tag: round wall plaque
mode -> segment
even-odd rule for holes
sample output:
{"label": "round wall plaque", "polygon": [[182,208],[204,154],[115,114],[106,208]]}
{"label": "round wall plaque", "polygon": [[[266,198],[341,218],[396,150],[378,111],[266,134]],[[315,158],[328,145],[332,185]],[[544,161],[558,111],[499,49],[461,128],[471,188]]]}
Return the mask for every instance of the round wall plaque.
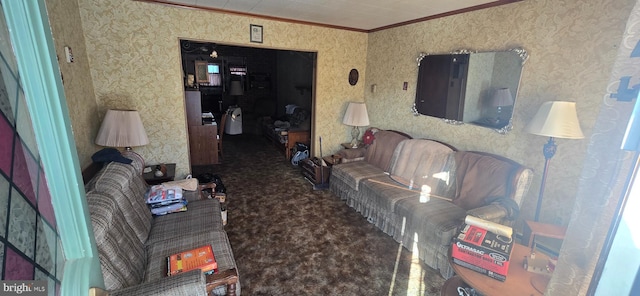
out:
{"label": "round wall plaque", "polygon": [[356,85],[357,82],[359,77],[359,74],[357,69],[351,69],[349,73],[349,84],[352,85]]}

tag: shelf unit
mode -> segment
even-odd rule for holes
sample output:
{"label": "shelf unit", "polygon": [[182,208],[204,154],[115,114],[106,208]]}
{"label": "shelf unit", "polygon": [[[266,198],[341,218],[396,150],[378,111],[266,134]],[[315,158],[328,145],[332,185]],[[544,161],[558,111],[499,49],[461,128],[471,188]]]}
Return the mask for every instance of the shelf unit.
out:
{"label": "shelf unit", "polygon": [[312,183],[315,184],[328,183],[330,175],[330,168],[327,166],[323,166],[320,164],[318,159],[312,159],[308,158],[301,161],[300,164],[301,172],[304,177]]}

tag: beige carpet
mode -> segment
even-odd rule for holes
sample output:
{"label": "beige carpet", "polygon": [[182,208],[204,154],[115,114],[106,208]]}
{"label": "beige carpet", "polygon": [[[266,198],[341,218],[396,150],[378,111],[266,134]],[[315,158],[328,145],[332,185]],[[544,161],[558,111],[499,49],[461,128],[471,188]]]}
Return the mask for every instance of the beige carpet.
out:
{"label": "beige carpet", "polygon": [[380,231],[329,191],[314,191],[311,186],[301,175],[298,168],[285,161],[284,156],[258,135],[225,135],[223,163],[215,166],[194,168],[194,176],[204,172],[219,174],[227,189],[229,223],[226,227],[240,273],[243,295],[439,295],[444,280],[437,272],[423,264],[418,259],[387,235]]}

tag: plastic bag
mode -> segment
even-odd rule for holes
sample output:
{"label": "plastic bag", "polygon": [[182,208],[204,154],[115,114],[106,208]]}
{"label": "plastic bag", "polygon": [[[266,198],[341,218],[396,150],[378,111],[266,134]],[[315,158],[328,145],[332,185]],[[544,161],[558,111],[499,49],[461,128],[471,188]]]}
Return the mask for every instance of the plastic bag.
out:
{"label": "plastic bag", "polygon": [[291,160],[292,165],[297,166],[298,166],[299,162],[309,157],[309,150],[306,150],[302,151],[297,151],[294,155]]}

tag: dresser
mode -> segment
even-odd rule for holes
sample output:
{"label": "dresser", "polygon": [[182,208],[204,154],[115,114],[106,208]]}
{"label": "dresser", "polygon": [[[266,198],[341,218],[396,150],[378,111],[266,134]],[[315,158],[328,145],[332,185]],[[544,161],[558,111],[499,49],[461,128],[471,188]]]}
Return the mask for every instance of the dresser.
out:
{"label": "dresser", "polygon": [[219,164],[217,139],[218,131],[218,126],[214,124],[203,124],[202,118],[201,97],[200,91],[185,91],[185,101],[189,141],[190,161],[192,166]]}

